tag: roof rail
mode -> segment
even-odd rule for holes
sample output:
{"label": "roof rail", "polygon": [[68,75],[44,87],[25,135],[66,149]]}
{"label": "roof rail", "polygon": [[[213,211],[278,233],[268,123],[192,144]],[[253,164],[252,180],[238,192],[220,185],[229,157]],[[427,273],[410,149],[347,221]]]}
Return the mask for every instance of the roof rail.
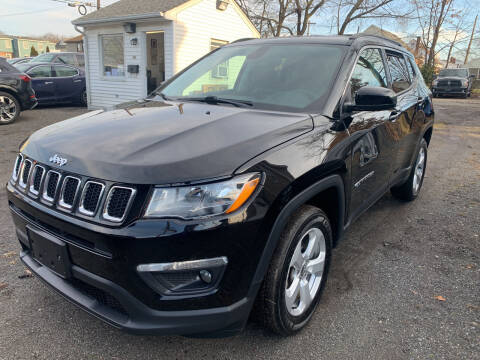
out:
{"label": "roof rail", "polygon": [[349,37],[352,39],[352,40],[363,37],[372,37],[387,41],[392,43],[400,47],[404,48],[404,46],[399,42],[383,36],[371,34],[361,33],[357,33],[359,34],[354,34]]}

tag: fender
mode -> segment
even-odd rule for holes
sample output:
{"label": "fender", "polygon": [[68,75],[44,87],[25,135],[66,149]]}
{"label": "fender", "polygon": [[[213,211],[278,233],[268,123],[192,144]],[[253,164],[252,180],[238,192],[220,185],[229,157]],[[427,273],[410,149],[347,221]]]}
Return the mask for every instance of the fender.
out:
{"label": "fender", "polygon": [[12,93],[12,95],[14,95],[18,96],[18,92],[15,88],[8,85],[2,84],[0,87],[0,91],[4,91]]}
{"label": "fender", "polygon": [[345,199],[344,184],[342,179],[339,175],[335,174],[329,176],[310,186],[298,194],[286,205],[282,209],[276,219],[269,235],[251,284],[250,287],[248,297],[254,299],[257,293],[267,271],[273,255],[278,243],[280,235],[293,212],[310,199],[321,192],[331,187],[335,187],[339,195],[338,218],[337,222],[338,234],[337,242],[342,238],[344,230],[345,204]]}

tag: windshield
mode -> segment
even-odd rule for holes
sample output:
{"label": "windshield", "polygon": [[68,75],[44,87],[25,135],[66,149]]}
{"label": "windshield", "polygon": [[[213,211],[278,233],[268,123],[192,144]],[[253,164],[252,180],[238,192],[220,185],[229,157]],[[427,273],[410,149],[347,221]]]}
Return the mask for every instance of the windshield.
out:
{"label": "windshield", "polygon": [[30,62],[50,62],[54,59],[56,55],[54,54],[49,53],[47,54],[43,54],[36,57],[31,60]]}
{"label": "windshield", "polygon": [[454,76],[455,77],[464,77],[464,78],[468,77],[468,73],[467,69],[445,69],[440,71],[439,76],[440,77]]}
{"label": "windshield", "polygon": [[329,93],[333,81],[346,51],[346,47],[320,44],[276,45],[268,44],[254,45],[226,46],[212,53],[175,78],[169,83],[158,90],[164,95],[171,98],[184,100],[210,97],[248,103],[255,108],[300,112],[314,112],[319,111]]}

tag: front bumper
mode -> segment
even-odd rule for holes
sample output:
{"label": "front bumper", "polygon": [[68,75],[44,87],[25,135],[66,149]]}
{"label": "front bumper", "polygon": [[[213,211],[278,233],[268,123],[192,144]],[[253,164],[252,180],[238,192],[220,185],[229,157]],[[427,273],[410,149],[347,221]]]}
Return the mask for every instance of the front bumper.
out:
{"label": "front bumper", "polygon": [[432,90],[433,94],[438,95],[448,94],[451,95],[464,95],[468,93],[468,89],[467,88],[449,87],[433,87]]}
{"label": "front bumper", "polygon": [[[219,336],[229,335],[240,331],[246,323],[256,292],[250,290],[260,284],[251,284],[263,245],[256,237],[259,220],[235,223],[210,225],[180,224],[162,220],[140,220],[121,228],[109,228],[96,224],[90,224],[46,208],[20,193],[9,183],[7,187],[8,199],[18,238],[22,247],[21,259],[37,276],[63,296],[88,312],[118,328],[134,333],[177,334],[189,334],[210,333]],[[228,256],[228,265],[216,290],[204,296],[162,296],[151,288],[139,275],[136,269],[139,264],[181,261],[215,257]],[[64,241],[68,249],[70,277],[63,278],[34,259],[29,238],[29,229],[48,233]]]}

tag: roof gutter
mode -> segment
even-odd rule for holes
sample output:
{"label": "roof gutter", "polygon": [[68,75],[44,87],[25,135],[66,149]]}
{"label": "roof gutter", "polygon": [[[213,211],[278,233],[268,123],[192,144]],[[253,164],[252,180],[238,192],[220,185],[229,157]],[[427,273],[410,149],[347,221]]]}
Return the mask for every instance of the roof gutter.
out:
{"label": "roof gutter", "polygon": [[125,21],[126,22],[138,20],[146,20],[154,18],[164,17],[164,12],[157,12],[153,13],[141,14],[113,17],[97,19],[85,20],[78,19],[71,22],[75,26],[80,25],[80,26],[106,23],[119,22]]}
{"label": "roof gutter", "polygon": [[90,88],[90,73],[88,67],[89,67],[88,50],[88,40],[87,36],[85,32],[79,29],[79,27],[75,24],[74,23],[74,27],[76,31],[80,33],[83,37],[83,45],[85,60],[85,72],[86,80],[87,102],[87,108],[90,106],[91,102],[91,94],[89,90]]}

